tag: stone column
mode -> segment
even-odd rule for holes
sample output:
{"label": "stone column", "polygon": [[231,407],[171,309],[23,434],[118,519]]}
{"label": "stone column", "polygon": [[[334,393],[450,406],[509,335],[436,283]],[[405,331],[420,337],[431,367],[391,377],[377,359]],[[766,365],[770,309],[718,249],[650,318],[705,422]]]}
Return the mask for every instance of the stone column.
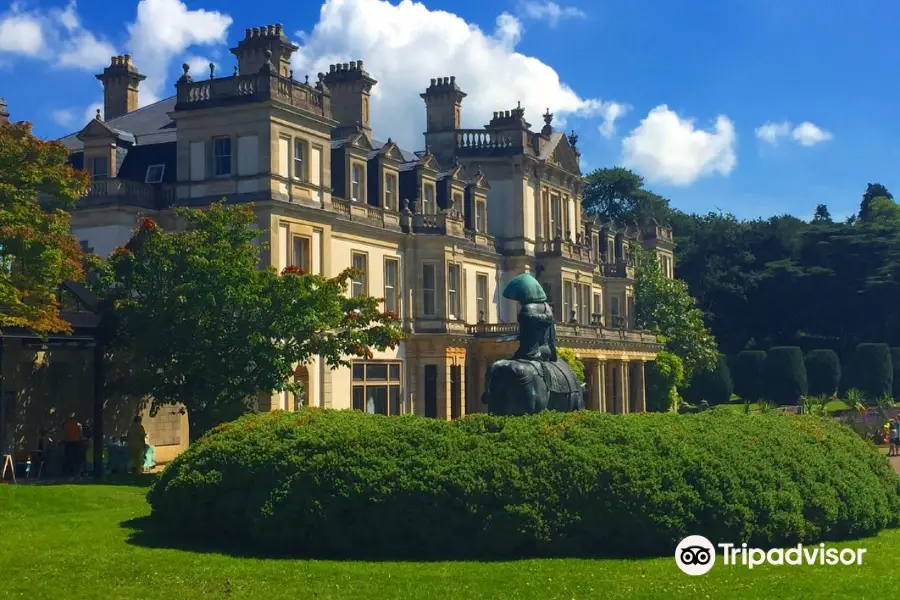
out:
{"label": "stone column", "polygon": [[635,362],[635,391],[636,395],[635,402],[635,408],[636,412],[647,412],[646,390],[645,375],[645,362],[643,360]]}
{"label": "stone column", "polygon": [[627,361],[615,361],[614,368],[616,371],[616,390],[617,408],[616,412],[619,414],[627,414],[629,411],[629,395],[628,390],[629,384],[627,374]]}
{"label": "stone column", "polygon": [[611,361],[605,361],[601,367],[603,375],[603,387],[605,406],[605,412],[616,414],[616,404],[615,400],[616,396],[615,390],[613,386],[613,365]]}
{"label": "stone column", "polygon": [[602,363],[598,360],[593,360],[585,363],[585,367],[590,369],[590,379],[591,383],[590,392],[590,396],[588,400],[588,409],[594,411],[602,412]]}

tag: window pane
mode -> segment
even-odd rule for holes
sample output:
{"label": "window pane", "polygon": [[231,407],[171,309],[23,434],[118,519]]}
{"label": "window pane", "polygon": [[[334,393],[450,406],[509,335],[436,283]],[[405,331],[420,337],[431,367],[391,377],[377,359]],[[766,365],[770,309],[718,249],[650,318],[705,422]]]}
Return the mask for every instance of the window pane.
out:
{"label": "window pane", "polygon": [[369,381],[376,380],[383,381],[387,379],[387,374],[388,368],[387,364],[369,364],[367,367],[367,380]]}
{"label": "window pane", "polygon": [[353,381],[360,381],[364,379],[364,364],[353,364]]}
{"label": "window pane", "polygon": [[355,410],[364,410],[364,396],[365,388],[361,386],[354,386],[352,389],[352,408]]}
{"label": "window pane", "polygon": [[389,391],[389,414],[393,415],[397,415],[401,414],[401,405],[400,386],[390,386]]}
{"label": "window pane", "polygon": [[387,415],[387,386],[367,386],[366,391],[366,412],[373,414],[378,414]]}
{"label": "window pane", "polygon": [[294,178],[301,180],[305,180],[305,170],[304,166],[305,154],[305,143],[301,140],[295,140],[294,145]]}
{"label": "window pane", "polygon": [[293,265],[309,272],[309,239],[301,236],[295,236],[293,239]]}
{"label": "window pane", "polygon": [[390,376],[390,381],[399,381],[400,377],[400,364],[389,364]]}
{"label": "window pane", "polygon": [[435,293],[433,289],[429,290],[423,290],[423,311],[425,315],[433,316],[435,313]]}
{"label": "window pane", "polygon": [[423,287],[426,289],[434,289],[435,283],[435,272],[434,265],[427,264],[423,266]]}

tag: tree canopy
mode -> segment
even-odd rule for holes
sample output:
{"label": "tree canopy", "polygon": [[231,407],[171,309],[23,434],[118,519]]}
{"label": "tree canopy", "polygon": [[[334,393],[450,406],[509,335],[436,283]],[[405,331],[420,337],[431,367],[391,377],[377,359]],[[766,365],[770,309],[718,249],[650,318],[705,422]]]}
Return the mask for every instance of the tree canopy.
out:
{"label": "tree canopy", "polygon": [[636,223],[641,226],[646,226],[654,219],[661,223],[668,223],[671,210],[668,200],[646,189],[643,178],[632,171],[621,167],[596,169],[586,176],[587,182],[583,195],[583,208],[589,213],[599,215],[601,219],[615,222],[619,224],[629,224]]}
{"label": "tree canopy", "polygon": [[0,327],[24,327],[40,334],[69,331],[69,324],[60,317],[57,290],[63,280],[80,281],[84,276],[82,251],[78,242],[70,233],[70,219],[67,211],[84,193],[89,181],[86,173],[72,168],[68,162],[68,151],[61,143],[43,141],[34,136],[28,123],[0,124]]}
{"label": "tree canopy", "polygon": [[294,368],[318,355],[330,365],[348,364],[348,356],[372,357],[370,347],[382,350],[397,343],[401,336],[397,315],[380,311],[381,300],[367,296],[352,298],[345,293],[353,270],[348,270],[333,278],[307,274],[291,266],[279,274],[272,267],[260,268],[260,244],[254,243],[261,230],[253,229],[256,221],[252,208],[216,203],[207,210],[177,209],[177,215],[186,223],[185,231],[165,232],[154,221],[143,217],[129,243],[112,254],[102,286],[112,303],[118,330],[117,342],[135,364],[133,389],[152,398],[154,406],[184,402],[193,418],[228,407],[239,409],[259,394],[294,388],[291,378]]}

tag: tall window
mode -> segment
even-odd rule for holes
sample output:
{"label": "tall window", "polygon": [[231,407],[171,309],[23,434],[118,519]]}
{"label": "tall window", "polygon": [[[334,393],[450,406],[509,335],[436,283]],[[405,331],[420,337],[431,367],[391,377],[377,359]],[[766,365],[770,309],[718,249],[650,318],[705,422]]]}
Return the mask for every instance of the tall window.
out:
{"label": "tall window", "polygon": [[306,172],[306,161],[307,157],[306,144],[304,140],[298,138],[294,140],[293,175],[294,179],[302,181],[307,181],[308,179]]}
{"label": "tall window", "polygon": [[564,322],[568,322],[571,320],[574,301],[574,287],[572,282],[566,281],[564,285],[563,308],[563,313],[560,318]]}
{"label": "tall window", "polygon": [[302,236],[293,236],[292,240],[291,255],[291,264],[310,273],[310,238]]}
{"label": "tall window", "polygon": [[619,316],[620,309],[619,302],[619,298],[613,295],[610,299],[610,309],[608,327],[612,328],[616,328],[620,325]]}
{"label": "tall window", "polygon": [[91,175],[93,180],[98,181],[107,179],[109,176],[109,156],[104,156],[102,157],[94,157],[91,161]]}
{"label": "tall window", "polygon": [[401,362],[354,362],[352,368],[352,406],[354,410],[360,410],[371,414],[396,415],[401,414]]}
{"label": "tall window", "polygon": [[550,222],[550,228],[549,235],[551,239],[555,239],[562,226],[560,211],[560,197],[557,195],[551,195]]}
{"label": "tall window", "polygon": [[591,297],[591,287],[583,284],[582,289],[580,305],[580,309],[579,322],[584,325],[590,324],[591,319],[590,315],[591,311],[590,309]]}
{"label": "tall window", "polygon": [[356,271],[351,280],[351,296],[355,298],[368,294],[367,285],[367,255],[362,253],[353,252],[351,258],[352,268]]}
{"label": "tall window", "polygon": [[396,195],[396,176],[393,174],[386,174],[384,178],[384,207],[391,210],[397,210]]}
{"label": "tall window", "polygon": [[423,189],[423,201],[422,212],[425,214],[435,214],[435,193],[434,186],[430,184],[424,184]]}
{"label": "tall window", "polygon": [[599,294],[594,294],[593,299],[593,315],[602,315],[602,299],[601,294],[597,293]]}
{"label": "tall window", "polygon": [[454,192],[452,198],[453,196],[453,203],[455,208],[460,211],[463,211],[464,207],[463,206],[463,195],[458,192]]}
{"label": "tall window", "polygon": [[423,264],[422,269],[422,311],[424,316],[434,316],[436,313],[435,298],[436,276],[435,264]]}
{"label": "tall window", "polygon": [[447,284],[448,298],[448,313],[451,318],[461,318],[460,286],[461,282],[460,265],[451,263],[448,269],[448,280]]}
{"label": "tall window", "polygon": [[385,310],[399,315],[399,260],[392,258],[384,258],[384,298]]}
{"label": "tall window", "polygon": [[616,259],[615,252],[615,243],[613,239],[609,239],[607,246],[607,263],[614,263]]}
{"label": "tall window", "polygon": [[214,161],[214,174],[217,176],[227,176],[232,174],[232,150],[230,137],[222,137],[213,139]]}
{"label": "tall window", "polygon": [[480,321],[483,317],[486,321],[488,317],[487,310],[488,286],[488,277],[486,274],[480,273],[476,275],[476,305],[478,313],[477,317]]}
{"label": "tall window", "polygon": [[364,184],[364,180],[363,167],[357,164],[353,164],[351,171],[351,200],[355,202],[364,202],[364,194],[363,190]]}
{"label": "tall window", "polygon": [[480,202],[476,202],[475,227],[476,231],[479,232],[484,233],[486,228],[486,206],[484,202],[478,201]]}

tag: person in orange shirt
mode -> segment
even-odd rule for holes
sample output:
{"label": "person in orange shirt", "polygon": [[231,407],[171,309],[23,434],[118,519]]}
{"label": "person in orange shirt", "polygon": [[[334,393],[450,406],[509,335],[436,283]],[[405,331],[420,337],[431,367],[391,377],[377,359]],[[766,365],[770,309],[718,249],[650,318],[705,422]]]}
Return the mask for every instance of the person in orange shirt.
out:
{"label": "person in orange shirt", "polygon": [[74,412],[63,422],[63,432],[62,441],[64,453],[63,475],[75,476],[80,466],[79,454],[81,446],[82,430],[82,425],[76,420]]}

